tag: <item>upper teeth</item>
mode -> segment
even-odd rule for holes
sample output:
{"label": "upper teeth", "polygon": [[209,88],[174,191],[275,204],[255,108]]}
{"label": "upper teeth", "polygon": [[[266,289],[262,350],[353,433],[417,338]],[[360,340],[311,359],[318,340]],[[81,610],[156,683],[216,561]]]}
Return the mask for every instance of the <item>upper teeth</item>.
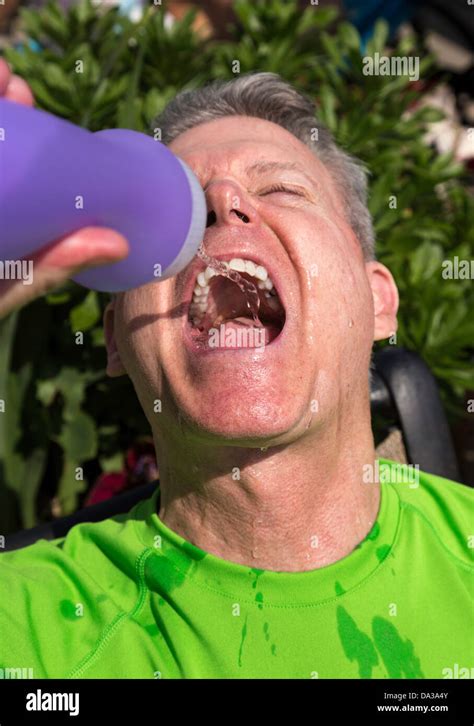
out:
{"label": "upper teeth", "polygon": [[[276,295],[276,291],[266,269],[263,265],[256,265],[253,261],[240,258],[233,258],[227,264],[229,268],[238,272],[244,272],[256,279],[258,288],[266,291],[266,296],[272,295]],[[207,301],[210,288],[209,281],[212,277],[218,274],[215,270],[208,266],[204,271],[198,274],[196,283],[190,308],[190,316],[196,318],[201,318],[207,310]]]}

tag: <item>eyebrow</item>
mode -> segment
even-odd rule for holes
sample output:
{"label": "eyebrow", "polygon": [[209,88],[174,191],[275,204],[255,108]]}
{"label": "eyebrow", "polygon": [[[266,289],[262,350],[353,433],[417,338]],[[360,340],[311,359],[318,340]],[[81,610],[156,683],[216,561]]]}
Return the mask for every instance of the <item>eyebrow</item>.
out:
{"label": "eyebrow", "polygon": [[[256,174],[261,175],[273,171],[277,171],[281,170],[285,171],[296,171],[303,175],[315,189],[319,190],[319,184],[316,179],[309,175],[301,165],[295,162],[281,162],[260,160],[245,168],[245,173],[249,176]],[[204,186],[204,190],[206,190],[210,182],[209,182]]]}
{"label": "eyebrow", "polygon": [[272,171],[286,170],[297,171],[304,175],[314,186],[317,186],[317,182],[296,162],[286,162],[266,161],[262,160],[254,163],[245,170],[248,175],[255,174],[263,174]]}

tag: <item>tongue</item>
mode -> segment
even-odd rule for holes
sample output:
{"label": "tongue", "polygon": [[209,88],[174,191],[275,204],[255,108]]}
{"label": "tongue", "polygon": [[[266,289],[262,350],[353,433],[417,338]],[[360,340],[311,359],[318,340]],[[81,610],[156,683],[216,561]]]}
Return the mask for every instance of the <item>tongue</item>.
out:
{"label": "tongue", "polygon": [[215,325],[212,330],[216,331],[209,339],[209,347],[219,349],[260,348],[270,343],[279,334],[279,328],[272,323],[264,324],[260,322],[257,324],[253,319],[245,317],[238,317]]}

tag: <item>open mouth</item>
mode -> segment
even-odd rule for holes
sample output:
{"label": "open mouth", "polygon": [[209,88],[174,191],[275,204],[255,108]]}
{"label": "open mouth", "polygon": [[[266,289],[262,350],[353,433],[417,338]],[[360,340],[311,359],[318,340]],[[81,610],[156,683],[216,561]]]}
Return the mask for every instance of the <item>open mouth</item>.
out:
{"label": "open mouth", "polygon": [[254,319],[252,312],[252,297],[240,288],[239,284],[208,267],[198,274],[188,312],[188,322],[192,339],[198,346],[213,349],[261,348],[270,345],[281,333],[285,324],[286,314],[276,288],[265,267],[250,260],[239,258],[234,258],[227,262],[229,269],[238,272],[242,280],[253,283],[258,293],[259,305],[257,310],[258,320]]}

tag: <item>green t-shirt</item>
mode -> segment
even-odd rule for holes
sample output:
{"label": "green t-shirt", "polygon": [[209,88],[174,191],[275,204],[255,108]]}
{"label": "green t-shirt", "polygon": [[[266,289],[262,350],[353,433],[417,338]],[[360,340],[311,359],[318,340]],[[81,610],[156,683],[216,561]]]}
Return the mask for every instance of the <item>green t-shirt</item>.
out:
{"label": "green t-shirt", "polygon": [[266,571],[236,564],[200,550],[167,527],[157,516],[158,488],[152,497],[139,503],[128,513],[100,522],[75,525],[64,538],[38,543],[0,556],[0,670],[1,677],[11,677],[5,669],[31,669],[30,676],[38,678],[444,678],[474,676],[473,559],[472,490],[466,486],[419,471],[419,485],[381,481],[381,501],[378,516],[369,534],[350,554],[329,566],[304,572]]}

